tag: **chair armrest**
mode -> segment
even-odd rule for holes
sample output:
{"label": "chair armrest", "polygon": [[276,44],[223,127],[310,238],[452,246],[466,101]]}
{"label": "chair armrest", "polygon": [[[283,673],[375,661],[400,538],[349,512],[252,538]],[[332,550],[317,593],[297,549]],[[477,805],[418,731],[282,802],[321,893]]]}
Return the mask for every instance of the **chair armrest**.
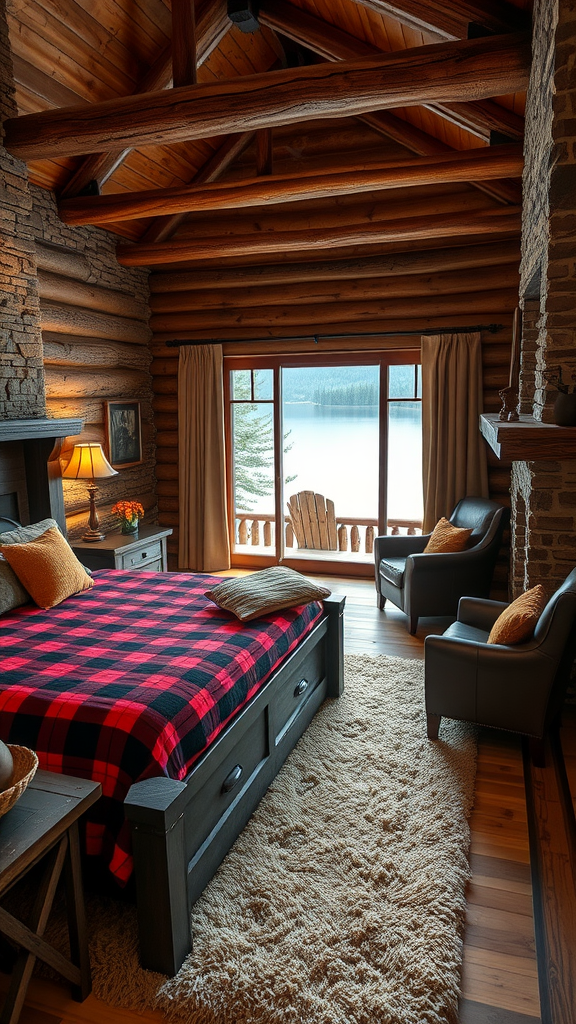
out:
{"label": "chair armrest", "polygon": [[393,536],[383,535],[375,538],[374,545],[374,552],[377,565],[382,558],[391,557],[407,557],[409,554],[422,552],[428,542],[430,534],[421,536],[415,535],[401,535]]}
{"label": "chair armrest", "polygon": [[479,598],[471,597],[463,597],[459,600],[457,617],[458,621],[470,626],[489,632],[499,616],[508,606],[507,602],[502,602]]}
{"label": "chair armrest", "polygon": [[435,552],[425,553],[413,552],[414,568],[423,571],[441,572],[445,569],[465,570],[467,566],[479,561],[484,562],[486,557],[485,550],[479,545],[476,547],[456,552]]}

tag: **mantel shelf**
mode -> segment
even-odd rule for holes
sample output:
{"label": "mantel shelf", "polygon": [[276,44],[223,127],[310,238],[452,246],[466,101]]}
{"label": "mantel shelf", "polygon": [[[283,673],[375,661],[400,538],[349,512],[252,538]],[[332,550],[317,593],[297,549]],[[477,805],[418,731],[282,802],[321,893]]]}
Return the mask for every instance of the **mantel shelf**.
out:
{"label": "mantel shelf", "polygon": [[518,422],[510,422],[499,421],[498,414],[484,413],[480,417],[480,430],[484,438],[499,459],[505,462],[520,461],[533,461],[553,459],[576,459],[576,427],[561,427],[553,424],[543,423],[528,415],[521,414]]}
{"label": "mantel shelf", "polygon": [[83,427],[83,418],[45,418],[6,420],[0,421],[0,441],[25,440],[31,440],[43,438],[61,438],[78,435]]}

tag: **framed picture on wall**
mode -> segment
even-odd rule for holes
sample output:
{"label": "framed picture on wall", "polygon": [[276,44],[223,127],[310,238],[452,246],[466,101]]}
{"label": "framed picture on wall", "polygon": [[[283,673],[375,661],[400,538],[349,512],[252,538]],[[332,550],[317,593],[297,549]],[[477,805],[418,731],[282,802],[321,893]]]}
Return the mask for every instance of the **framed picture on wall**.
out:
{"label": "framed picture on wall", "polygon": [[108,454],[109,461],[114,468],[121,469],[136,465],[143,461],[142,452],[141,415],[139,401],[120,401],[105,401],[106,415],[105,419]]}

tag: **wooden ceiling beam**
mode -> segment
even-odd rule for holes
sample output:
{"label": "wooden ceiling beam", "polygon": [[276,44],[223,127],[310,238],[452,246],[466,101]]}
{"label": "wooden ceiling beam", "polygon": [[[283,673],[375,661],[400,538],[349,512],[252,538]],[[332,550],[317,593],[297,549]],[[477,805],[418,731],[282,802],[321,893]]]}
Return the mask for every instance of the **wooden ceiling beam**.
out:
{"label": "wooden ceiling beam", "polygon": [[325,173],[302,172],[290,175],[268,175],[261,168],[256,178],[205,184],[201,187],[197,184],[132,193],[118,193],[96,197],[84,197],[65,200],[59,204],[59,216],[64,223],[101,225],[147,217],[155,214],[170,215],[217,210],[238,209],[377,191],[386,189],[520,176],[523,168],[522,147],[517,144],[443,154],[438,156],[396,161],[367,169],[335,169]]}
{"label": "wooden ceiling beam", "polygon": [[[349,60],[359,57],[375,56],[382,52],[379,48],[353,36],[296,7],[287,0],[262,0],[259,15],[261,23],[286,35],[293,40],[308,47],[327,60]],[[514,138],[523,138],[524,119],[488,100],[458,104],[429,102],[425,105],[433,111],[488,140],[491,130],[507,134]]]}
{"label": "wooden ceiling beam", "polygon": [[442,237],[450,238],[469,235],[487,235],[504,231],[520,231],[520,208],[499,207],[488,210],[477,210],[430,216],[416,216],[383,223],[368,222],[357,225],[346,225],[327,228],[291,231],[255,232],[245,236],[237,235],[172,240],[158,244],[118,245],[117,257],[120,264],[126,266],[151,266],[160,264],[254,254],[261,259],[269,252],[305,251],[323,247],[327,249],[342,246]]}
{"label": "wooden ceiling beam", "polygon": [[[94,180],[100,189],[124,161],[133,148],[127,147],[114,152],[106,152],[94,153],[86,157],[60,193],[60,198],[66,198],[78,195]],[[216,0],[216,3],[205,3],[200,11],[196,26],[196,60],[199,67],[217,47],[230,28],[231,23],[228,17],[226,0]],[[169,88],[172,83],[172,43],[163,50],[143,78],[135,95],[139,95]]]}
{"label": "wooden ceiling beam", "polygon": [[[227,136],[224,141],[192,179],[191,185],[195,186],[216,181],[253,140],[255,132],[246,132]],[[163,216],[157,216],[140,239],[140,243],[150,243],[166,241],[173,234],[187,214],[182,213]]]}
{"label": "wooden ceiling beam", "polygon": [[435,44],[348,62],[292,68],[212,83],[103,101],[92,105],[40,112],[6,120],[4,145],[13,155],[25,160],[81,155],[82,153],[152,145],[165,145],[240,131],[271,127],[327,117],[341,118],[376,109],[418,105],[436,100],[440,102],[464,102],[522,90],[527,85],[531,56],[530,37],[524,33]]}
{"label": "wooden ceiling beam", "polygon": [[527,28],[530,21],[525,12],[504,0],[355,0],[355,2],[367,7],[382,15],[392,18],[411,28],[447,39],[466,37],[469,23],[475,23],[494,33],[514,31]]}

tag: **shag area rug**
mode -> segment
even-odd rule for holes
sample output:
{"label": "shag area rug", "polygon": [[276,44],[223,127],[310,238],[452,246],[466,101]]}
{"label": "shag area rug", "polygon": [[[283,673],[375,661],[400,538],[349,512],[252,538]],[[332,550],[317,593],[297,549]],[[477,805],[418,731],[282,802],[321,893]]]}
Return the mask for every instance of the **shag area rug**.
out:
{"label": "shag area rug", "polygon": [[89,901],[94,994],[110,1003],[138,1010],[162,1008],[170,1019],[196,1024],[446,1024],[456,1022],[468,862],[469,830],[467,821],[473,798],[476,751],[475,731],[466,725],[444,721],[438,743],[426,739],[423,691],[423,662],[388,657],[347,656],[344,697],[324,704],[193,911],[194,950],[176,977],[168,980],[138,967],[134,911],[109,901]]}

